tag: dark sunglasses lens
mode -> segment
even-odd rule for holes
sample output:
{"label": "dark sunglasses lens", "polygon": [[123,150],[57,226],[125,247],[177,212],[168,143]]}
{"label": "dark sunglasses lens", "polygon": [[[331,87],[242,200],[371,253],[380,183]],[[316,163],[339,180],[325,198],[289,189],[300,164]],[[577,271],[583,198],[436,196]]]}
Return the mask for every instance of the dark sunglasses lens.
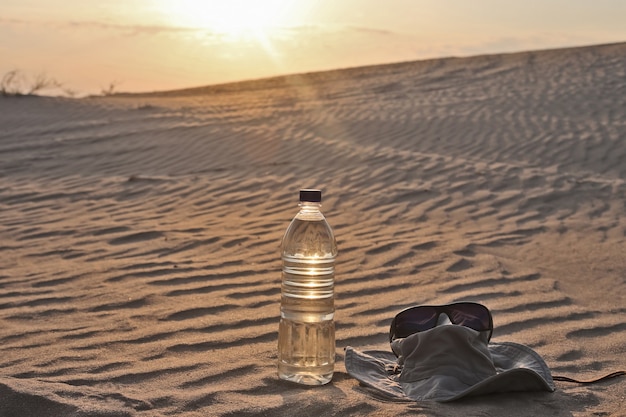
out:
{"label": "dark sunglasses lens", "polygon": [[432,328],[436,325],[438,314],[436,309],[425,306],[420,306],[402,312],[395,317],[395,328],[392,328],[393,338],[403,338],[415,333],[424,331]]}
{"label": "dark sunglasses lens", "polygon": [[477,331],[490,331],[489,338],[490,340],[493,329],[493,325],[491,315],[488,309],[484,305],[473,303],[459,303],[446,306],[419,306],[408,309],[399,313],[392,322],[390,330],[390,341],[399,338],[404,338],[416,333],[425,331],[434,328],[437,324],[438,319],[441,312],[447,314],[453,324],[459,325],[471,328]]}
{"label": "dark sunglasses lens", "polygon": [[449,307],[446,312],[450,318],[451,322],[455,324],[471,328],[478,331],[482,331],[491,330],[491,325],[492,327],[489,311],[484,306],[477,304],[461,304],[455,305]]}

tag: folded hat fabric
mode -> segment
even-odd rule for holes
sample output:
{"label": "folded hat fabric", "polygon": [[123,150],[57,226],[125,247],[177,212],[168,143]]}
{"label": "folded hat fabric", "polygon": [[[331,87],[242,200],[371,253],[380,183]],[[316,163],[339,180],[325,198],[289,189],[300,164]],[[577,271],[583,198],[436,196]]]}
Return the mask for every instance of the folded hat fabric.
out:
{"label": "folded hat fabric", "polygon": [[346,348],[345,365],[349,374],[389,399],[424,401],[451,401],[468,396],[504,392],[527,391],[544,391],[553,392],[555,388],[550,371],[541,357],[529,347],[512,342],[488,343],[485,334],[464,326],[444,325],[392,341],[392,349],[399,357],[390,352],[378,351],[360,352],[351,347]]}

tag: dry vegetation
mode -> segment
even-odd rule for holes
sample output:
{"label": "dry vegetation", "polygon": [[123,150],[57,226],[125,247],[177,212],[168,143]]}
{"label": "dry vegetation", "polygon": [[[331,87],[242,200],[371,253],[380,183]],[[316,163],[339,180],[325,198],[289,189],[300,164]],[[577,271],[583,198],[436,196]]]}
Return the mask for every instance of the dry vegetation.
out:
{"label": "dry vegetation", "polygon": [[[31,78],[20,70],[12,70],[5,73],[0,80],[0,97],[36,96],[45,92],[46,95],[71,97],[79,95],[77,91],[67,87],[56,79],[44,73],[40,73]],[[117,94],[116,90],[120,83],[119,81],[114,81],[105,87],[101,87],[99,95],[106,96]]]}
{"label": "dry vegetation", "polygon": [[0,96],[26,96],[37,95],[46,90],[50,91],[59,90],[64,95],[73,96],[75,93],[71,90],[63,87],[63,84],[58,81],[54,78],[50,77],[44,73],[40,73],[31,78],[18,70],[13,70],[4,74],[0,82]]}

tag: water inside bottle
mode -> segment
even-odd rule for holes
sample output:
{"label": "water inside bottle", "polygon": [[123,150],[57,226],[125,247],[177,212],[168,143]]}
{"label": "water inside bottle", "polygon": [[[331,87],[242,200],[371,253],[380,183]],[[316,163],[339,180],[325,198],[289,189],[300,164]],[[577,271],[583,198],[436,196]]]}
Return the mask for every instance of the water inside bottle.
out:
{"label": "water inside bottle", "polygon": [[[330,381],[334,372],[335,352],[334,300],[334,273],[335,257],[334,253],[326,253],[319,257],[290,255],[283,253],[283,277],[281,307],[281,315],[279,327],[279,358],[278,371],[280,378],[308,385],[321,385]],[[320,221],[319,227],[326,227]],[[312,227],[317,227],[307,222]]]}

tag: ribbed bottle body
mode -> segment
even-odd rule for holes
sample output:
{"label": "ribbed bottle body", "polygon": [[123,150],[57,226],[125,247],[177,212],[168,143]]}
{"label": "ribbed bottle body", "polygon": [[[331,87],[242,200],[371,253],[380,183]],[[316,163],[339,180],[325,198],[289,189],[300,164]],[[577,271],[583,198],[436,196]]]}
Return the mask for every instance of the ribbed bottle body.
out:
{"label": "ribbed bottle body", "polygon": [[334,275],[337,250],[332,230],[321,213],[318,204],[311,207],[304,206],[291,223],[283,239],[282,248],[282,260],[283,264],[278,349],[278,372],[280,378],[307,385],[321,385],[329,382],[333,377],[335,358],[334,295]]}

